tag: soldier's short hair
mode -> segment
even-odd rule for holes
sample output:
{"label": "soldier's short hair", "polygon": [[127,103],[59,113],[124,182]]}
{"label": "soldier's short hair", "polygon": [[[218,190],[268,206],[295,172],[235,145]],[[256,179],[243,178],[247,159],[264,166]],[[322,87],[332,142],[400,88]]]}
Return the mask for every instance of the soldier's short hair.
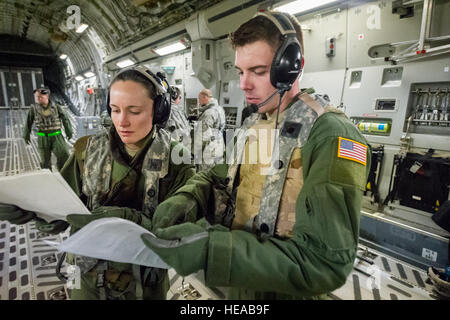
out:
{"label": "soldier's short hair", "polygon": [[202,89],[199,94],[206,96],[210,98],[212,97],[212,93],[211,90],[204,88],[206,89]]}
{"label": "soldier's short hair", "polygon": [[[229,35],[233,49],[261,40],[266,42],[276,51],[281,45],[282,41],[282,37],[280,32],[273,22],[263,16],[256,16],[244,23],[234,32]],[[269,11],[269,13],[273,15],[284,15],[292,22],[297,34],[297,38],[301,46],[302,54],[304,54],[303,37],[301,26],[297,19],[292,14]]]}

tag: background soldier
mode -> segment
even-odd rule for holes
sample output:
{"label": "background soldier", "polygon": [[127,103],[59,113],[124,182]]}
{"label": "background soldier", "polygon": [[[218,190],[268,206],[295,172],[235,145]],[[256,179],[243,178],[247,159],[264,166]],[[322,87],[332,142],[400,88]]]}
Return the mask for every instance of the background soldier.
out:
{"label": "background soldier", "polygon": [[24,128],[24,138],[26,143],[30,144],[30,135],[32,126],[34,121],[37,128],[38,145],[41,161],[41,168],[46,168],[51,169],[51,154],[54,153],[57,159],[57,166],[59,171],[62,168],[69,155],[66,143],[61,130],[62,125],[64,125],[66,136],[70,140],[72,136],[72,128],[69,120],[61,106],[49,99],[50,93],[49,87],[41,87],[33,91],[35,102],[30,108]]}
{"label": "background soldier", "polygon": [[172,97],[172,102],[169,120],[166,125],[167,130],[172,133],[174,139],[180,142],[187,148],[191,151],[190,137],[191,131],[191,127],[187,119],[183,104],[181,103],[182,97],[180,88],[175,87],[171,87],[174,93]]}
{"label": "background soldier", "polygon": [[225,150],[225,144],[223,136],[226,122],[224,109],[218,103],[216,99],[212,97],[212,92],[208,89],[202,89],[198,96],[200,116],[198,120],[198,125],[195,130],[194,135],[194,156],[196,159],[200,159],[199,154],[202,155],[200,164],[196,161],[199,170],[206,170],[212,168],[215,164],[220,162],[223,158],[223,154]]}

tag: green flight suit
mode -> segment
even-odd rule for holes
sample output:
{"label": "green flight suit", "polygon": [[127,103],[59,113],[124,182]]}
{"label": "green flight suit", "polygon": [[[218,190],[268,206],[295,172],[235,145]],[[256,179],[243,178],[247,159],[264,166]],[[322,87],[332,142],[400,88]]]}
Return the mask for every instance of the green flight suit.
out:
{"label": "green flight suit", "polygon": [[[67,116],[60,106],[50,100],[48,108],[44,108],[37,104],[32,105],[28,113],[26,122],[24,126],[24,133],[23,135],[26,142],[29,143],[31,130],[33,123],[36,125],[38,133],[38,148],[41,160],[41,168],[46,168],[51,169],[51,154],[54,153],[57,159],[57,166],[60,171],[69,156],[68,149],[64,137],[62,136],[61,129],[63,124],[68,139],[71,139],[72,135],[72,128],[69,120]],[[47,109],[49,113],[45,113]]]}
{"label": "green flight suit", "polygon": [[[232,299],[307,299],[324,298],[324,294],[332,291],[343,285],[352,268],[356,254],[359,233],[360,207],[370,165],[370,147],[366,151],[367,164],[339,157],[340,137],[367,145],[366,140],[344,114],[336,112],[325,112],[314,124],[306,142],[301,149],[304,184],[296,200],[295,211],[296,218],[292,238],[260,237],[254,233],[242,230],[219,231],[215,230],[209,231],[209,236],[206,263],[204,267],[206,286],[230,287],[228,297]],[[213,186],[218,181],[226,181],[228,173],[228,165],[219,165],[209,171],[198,173],[177,191],[196,201],[201,212],[206,216],[215,210]]]}
{"label": "green flight suit", "polygon": [[[145,189],[144,188],[145,176],[141,173],[143,160],[150,146],[153,142],[155,126],[146,138],[142,148],[134,157],[130,157],[125,150],[124,146],[117,134],[114,127],[110,127],[109,136],[110,142],[109,151],[112,155],[113,161],[110,180],[110,192],[107,198],[102,201],[101,206],[118,206],[132,214],[140,215],[151,220],[152,216],[145,216],[142,210]],[[86,197],[83,193],[82,185],[83,171],[86,153],[86,148],[89,136],[78,139],[74,146],[74,152],[70,157],[61,171],[62,175],[75,192],[91,210]],[[196,172],[191,164],[174,164],[170,159],[167,176],[159,180],[159,186],[158,203],[171,195]],[[116,293],[124,292],[119,299],[137,299],[136,292],[123,290],[134,277],[131,264],[112,262],[108,261],[106,280],[110,290],[112,287]],[[149,273],[149,268],[140,267],[141,273],[148,276],[143,281],[143,299],[165,299],[169,286],[167,271],[160,269],[154,269]],[[79,300],[96,300],[101,299],[100,292],[97,286],[97,277],[99,264],[88,272],[82,275],[81,282],[81,289],[72,290],[71,298]],[[171,150],[179,143],[172,141],[170,145]]]}

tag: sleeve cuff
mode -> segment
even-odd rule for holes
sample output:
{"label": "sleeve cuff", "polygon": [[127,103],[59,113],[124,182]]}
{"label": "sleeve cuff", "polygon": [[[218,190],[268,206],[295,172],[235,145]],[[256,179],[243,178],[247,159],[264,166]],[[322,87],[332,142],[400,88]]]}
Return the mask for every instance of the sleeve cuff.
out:
{"label": "sleeve cuff", "polygon": [[205,275],[206,273],[206,286],[225,286],[229,284],[231,271],[232,249],[232,233],[229,231],[212,231],[209,235],[209,239],[207,265]]}

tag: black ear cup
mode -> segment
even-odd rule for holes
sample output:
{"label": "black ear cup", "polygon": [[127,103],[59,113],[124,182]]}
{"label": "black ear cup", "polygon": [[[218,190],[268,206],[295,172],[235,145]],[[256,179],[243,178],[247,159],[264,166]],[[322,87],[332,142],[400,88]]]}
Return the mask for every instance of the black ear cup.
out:
{"label": "black ear cup", "polygon": [[282,44],[276,54],[272,63],[270,75],[271,83],[275,88],[283,90],[289,90],[301,72],[302,64],[302,59],[300,45],[296,39],[292,39],[292,37],[288,37]]}
{"label": "black ear cup", "polygon": [[164,95],[159,95],[155,98],[154,103],[153,124],[157,124],[163,127],[164,127],[168,120],[170,115],[170,110],[171,104],[169,99]]}
{"label": "black ear cup", "polygon": [[263,16],[271,21],[277,28],[280,32],[283,40],[279,48],[275,54],[272,62],[270,76],[271,84],[276,88],[283,91],[287,91],[291,89],[292,85],[296,80],[302,71],[302,49],[297,37],[295,29],[293,25],[287,16],[280,12],[274,13],[261,12],[257,14]]}

